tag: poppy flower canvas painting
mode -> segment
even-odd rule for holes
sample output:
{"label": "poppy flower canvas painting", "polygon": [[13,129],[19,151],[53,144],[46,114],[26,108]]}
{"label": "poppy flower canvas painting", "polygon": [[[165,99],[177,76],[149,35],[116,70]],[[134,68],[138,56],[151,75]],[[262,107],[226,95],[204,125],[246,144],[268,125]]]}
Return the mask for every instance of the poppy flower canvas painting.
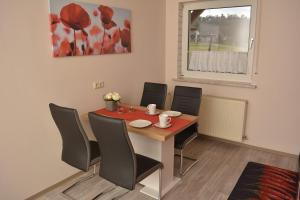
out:
{"label": "poppy flower canvas painting", "polygon": [[51,37],[53,49],[53,56],[56,57],[93,55],[127,53],[131,53],[131,11],[126,9],[116,8],[104,5],[91,4],[87,3],[74,2],[67,0],[50,0],[50,23]]}

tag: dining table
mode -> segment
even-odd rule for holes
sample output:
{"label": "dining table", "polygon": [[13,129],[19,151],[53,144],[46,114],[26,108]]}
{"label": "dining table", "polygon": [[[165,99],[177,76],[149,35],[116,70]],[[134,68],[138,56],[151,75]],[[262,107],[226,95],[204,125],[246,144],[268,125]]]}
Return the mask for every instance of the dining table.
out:
{"label": "dining table", "polygon": [[[159,114],[165,111],[159,109],[156,115],[151,115],[147,114],[147,107],[138,106],[122,105],[115,111],[110,111],[105,108],[100,108],[93,111],[97,114],[125,120],[129,136],[135,152],[136,153],[149,157],[158,161],[162,162],[163,166],[161,173],[161,198],[176,185],[180,180],[180,178],[174,176],[174,155],[175,151],[174,146],[174,141],[175,135],[192,125],[198,122],[198,116],[195,116],[184,114],[175,117],[171,117],[171,126],[167,128],[160,128],[154,125],[159,122]],[[159,172],[157,171],[140,182],[144,187],[139,191],[158,200],[159,194]],[[135,120],[147,120],[151,122],[151,125],[141,128],[136,128],[129,124]]]}

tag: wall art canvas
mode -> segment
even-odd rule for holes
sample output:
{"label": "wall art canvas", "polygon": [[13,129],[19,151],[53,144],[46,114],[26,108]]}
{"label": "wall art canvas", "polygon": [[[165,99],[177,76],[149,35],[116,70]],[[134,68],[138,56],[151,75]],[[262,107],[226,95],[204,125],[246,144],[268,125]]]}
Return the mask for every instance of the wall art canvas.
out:
{"label": "wall art canvas", "polygon": [[50,0],[50,24],[53,49],[53,56],[56,57],[94,55],[126,53],[131,53],[131,11],[126,9],[117,8],[101,5],[64,0]]}

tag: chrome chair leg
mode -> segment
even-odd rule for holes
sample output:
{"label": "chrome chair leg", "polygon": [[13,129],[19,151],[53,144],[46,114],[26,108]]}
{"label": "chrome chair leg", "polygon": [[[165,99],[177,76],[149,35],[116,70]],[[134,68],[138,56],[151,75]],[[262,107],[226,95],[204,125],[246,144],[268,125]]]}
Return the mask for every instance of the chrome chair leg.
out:
{"label": "chrome chair leg", "polygon": [[[117,188],[119,187],[117,186],[115,187],[108,188],[107,190],[106,190],[102,192],[93,198],[92,200],[96,200],[97,199],[101,196],[105,195],[105,194],[110,192],[116,189]],[[127,191],[117,196],[112,198],[111,200],[116,200],[121,198],[127,194],[127,193],[131,191],[127,190],[125,190]]]}
{"label": "chrome chair leg", "polygon": [[69,190],[77,185],[78,185],[83,182],[87,181],[94,177],[96,174],[96,165],[97,164],[93,165],[93,173],[87,176],[81,178],[76,182],[71,185],[62,191],[61,194],[64,198],[71,200],[76,200],[67,194],[65,193]]}
{"label": "chrome chair leg", "polygon": [[[176,154],[174,155],[180,157],[180,168],[179,172],[181,176],[183,176],[195,165],[199,162],[199,160],[194,158],[188,157],[183,155],[183,150],[180,150],[180,155]],[[193,161],[193,163],[184,170],[183,169],[183,160],[186,159]]]}
{"label": "chrome chair leg", "polygon": [[180,174],[184,173],[183,172],[183,150],[181,150],[180,153]]}
{"label": "chrome chair leg", "polygon": [[114,190],[116,188],[114,187],[110,188],[107,188],[109,189],[105,190],[99,194],[95,196],[92,200],[95,200],[101,196]]}

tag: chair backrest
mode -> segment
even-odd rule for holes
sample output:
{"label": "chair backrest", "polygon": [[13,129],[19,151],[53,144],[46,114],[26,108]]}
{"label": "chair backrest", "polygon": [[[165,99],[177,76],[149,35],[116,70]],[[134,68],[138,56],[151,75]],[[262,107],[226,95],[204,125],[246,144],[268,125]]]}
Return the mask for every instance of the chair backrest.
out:
{"label": "chair backrest", "polygon": [[127,189],[132,190],[135,188],[136,180],[136,157],[130,140],[128,134],[126,126],[124,120],[101,116],[91,112],[89,116],[90,123],[95,136],[97,139],[99,146],[101,150],[101,165],[99,175],[109,181],[117,185]]}
{"label": "chair backrest", "polygon": [[172,103],[171,110],[178,111],[182,112],[182,113],[196,116],[199,114],[200,104],[201,104],[202,88],[198,88],[181,86],[175,86],[174,94]]}
{"label": "chair backrest", "polygon": [[166,84],[156,83],[145,82],[144,84],[144,88],[142,97],[140,105],[143,106],[147,106],[150,104],[156,104],[157,108],[159,109],[163,109],[165,105],[165,103],[167,92],[167,86]]}
{"label": "chair backrest", "polygon": [[56,105],[52,103],[49,104],[51,113],[57,127],[58,128],[62,138],[63,147],[62,150],[62,160],[72,166],[84,171],[88,171],[89,166],[90,162],[90,146],[89,141],[81,125],[77,111],[74,109],[62,107]]}

